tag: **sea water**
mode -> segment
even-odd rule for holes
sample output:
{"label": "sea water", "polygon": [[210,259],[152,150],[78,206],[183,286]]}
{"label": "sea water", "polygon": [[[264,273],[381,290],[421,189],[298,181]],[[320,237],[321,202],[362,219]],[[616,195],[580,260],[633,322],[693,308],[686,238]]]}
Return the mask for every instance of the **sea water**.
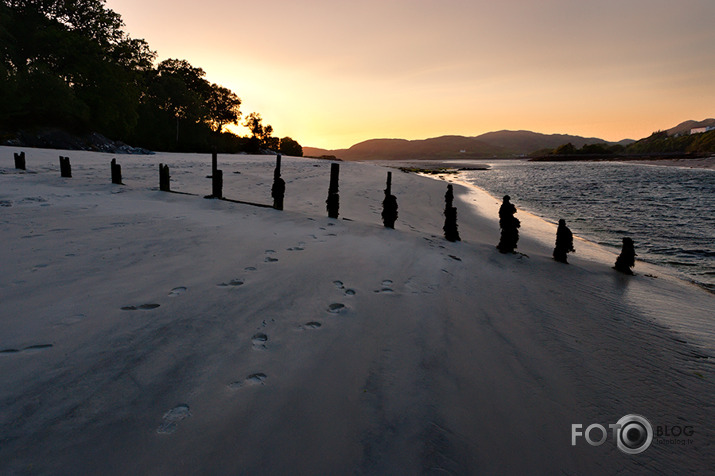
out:
{"label": "sea water", "polygon": [[711,170],[612,162],[575,162],[555,163],[516,161],[491,162],[489,170],[461,172],[460,178],[486,190],[498,198],[508,194],[515,205],[556,223],[562,217],[571,230],[581,237],[619,250],[624,236],[633,238],[639,259],[668,267],[710,291],[715,293],[715,171]]}

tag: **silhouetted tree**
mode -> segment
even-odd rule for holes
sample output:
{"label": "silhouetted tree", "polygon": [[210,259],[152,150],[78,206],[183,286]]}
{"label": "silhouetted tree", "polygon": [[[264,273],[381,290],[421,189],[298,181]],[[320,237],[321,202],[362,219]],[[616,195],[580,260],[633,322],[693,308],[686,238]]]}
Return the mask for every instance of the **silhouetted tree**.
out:
{"label": "silhouetted tree", "polygon": [[555,247],[553,251],[553,258],[557,261],[564,263],[567,263],[567,253],[576,251],[573,247],[573,235],[569,228],[567,227],[564,219],[560,219],[558,224]]}
{"label": "silhouetted tree", "polygon": [[[280,140],[272,136],[272,126],[262,126],[254,141],[223,131],[228,124],[237,124],[241,116],[239,96],[227,89],[206,80],[204,71],[184,60],[168,59],[155,66],[156,55],[144,40],[131,38],[122,30],[124,26],[120,15],[105,6],[105,0],[0,0],[0,136],[10,136],[27,129],[59,127],[73,134],[99,132],[113,139],[156,150],[208,151],[215,146],[227,152],[267,149],[279,150]],[[287,153],[299,156],[294,149]]]}
{"label": "silhouetted tree", "polygon": [[121,30],[122,22],[118,14],[105,7],[103,0],[0,0],[0,126],[13,130],[26,127],[51,126],[85,130],[89,128],[107,134],[118,135],[127,134],[136,124],[138,107],[140,99],[141,68],[151,64],[155,55],[142,40],[132,40]]}
{"label": "silhouetted tree", "polygon": [[451,242],[462,241],[458,232],[457,217],[457,209],[453,205],[453,201],[454,197],[453,192],[453,185],[448,184],[445,196],[445,208],[444,212],[445,218],[445,222],[443,227],[445,239]]}
{"label": "silhouetted tree", "polygon": [[385,227],[394,229],[394,225],[398,216],[398,207],[396,197],[391,194],[391,188],[392,172],[387,172],[387,177],[386,188],[384,191],[385,197],[383,201],[383,208],[382,215],[383,223]]}
{"label": "silhouetted tree", "polygon": [[215,84],[211,84],[209,97],[207,98],[208,114],[208,119],[214,131],[221,133],[224,125],[231,124],[237,124],[241,114],[240,110],[241,100],[234,92],[224,87]]}
{"label": "silhouetted tree", "polygon": [[499,210],[499,224],[501,231],[500,241],[497,247],[501,253],[512,253],[516,250],[519,237],[518,234],[518,229],[520,226],[520,222],[514,215],[517,211],[515,206],[510,201],[510,197],[506,194],[503,198],[503,202]]}
{"label": "silhouetted tree", "polygon": [[282,154],[295,157],[303,157],[303,150],[301,145],[296,141],[289,137],[285,137],[280,139],[279,152]]}
{"label": "silhouetted tree", "polygon": [[568,143],[560,146],[556,149],[555,149],[554,153],[558,155],[572,155],[576,153],[577,151],[576,147],[571,143],[570,142]]}
{"label": "silhouetted tree", "polygon": [[634,275],[631,269],[635,264],[635,256],[637,256],[635,252],[633,239],[626,237],[623,239],[622,250],[615,263],[614,269],[629,275]]}
{"label": "silhouetted tree", "polygon": [[271,150],[278,150],[280,140],[272,136],[273,130],[272,125],[263,125],[261,114],[253,112],[247,116],[244,126],[248,128],[252,135],[252,139],[259,141],[262,147]]}

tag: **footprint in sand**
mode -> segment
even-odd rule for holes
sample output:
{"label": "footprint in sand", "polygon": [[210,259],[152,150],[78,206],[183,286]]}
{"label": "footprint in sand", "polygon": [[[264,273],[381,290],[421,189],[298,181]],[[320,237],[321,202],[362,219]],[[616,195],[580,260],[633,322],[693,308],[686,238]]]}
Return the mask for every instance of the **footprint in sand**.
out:
{"label": "footprint in sand", "polygon": [[79,313],[61,318],[54,326],[56,327],[61,326],[70,326],[80,322],[87,318],[85,314]]}
{"label": "footprint in sand", "polygon": [[328,312],[336,314],[338,314],[342,312],[347,309],[345,305],[341,303],[331,303],[328,307]]}
{"label": "footprint in sand", "polygon": [[342,281],[336,280],[337,281],[333,281],[333,284],[339,289],[344,289],[344,283]]}
{"label": "footprint in sand", "polygon": [[232,389],[236,389],[241,388],[245,386],[262,385],[267,377],[265,373],[255,373],[249,375],[243,380],[230,383],[228,387]]}
{"label": "footprint in sand", "polygon": [[23,352],[36,352],[45,350],[53,347],[53,345],[51,344],[36,344],[38,345],[33,345],[26,347],[21,351]]}
{"label": "footprint in sand", "polygon": [[221,283],[216,286],[223,287],[235,287],[240,286],[244,284],[244,281],[239,279],[233,279],[227,283]]}
{"label": "footprint in sand", "polygon": [[257,269],[258,268],[251,266],[247,266],[249,267],[244,268],[244,270],[249,271],[256,271]]}
{"label": "footprint in sand", "polygon": [[156,431],[160,434],[173,434],[176,430],[179,423],[191,415],[189,406],[185,404],[181,404],[166,412],[163,417],[163,422]]}
{"label": "footprint in sand", "polygon": [[310,329],[317,329],[321,327],[323,325],[319,322],[315,321],[312,321],[305,324],[304,327]]}
{"label": "footprint in sand", "polygon": [[182,286],[180,287],[176,287],[171,290],[168,295],[170,297],[176,297],[186,292],[187,288]]}
{"label": "footprint in sand", "polygon": [[356,294],[356,291],[352,289],[349,289],[345,290],[345,295],[350,296],[352,296]]}
{"label": "footprint in sand", "polygon": [[268,336],[264,333],[257,333],[252,337],[252,341],[254,349],[260,350],[264,350],[267,348],[266,343],[268,339]]}
{"label": "footprint in sand", "polygon": [[160,307],[160,304],[155,304],[149,303],[151,304],[144,304],[137,306],[125,306],[120,309],[122,310],[132,311],[135,310],[151,310]]}
{"label": "footprint in sand", "polygon": [[382,281],[381,285],[382,285],[381,289],[377,290],[375,290],[375,293],[383,293],[390,294],[395,292],[392,288],[393,281],[388,279]]}
{"label": "footprint in sand", "polygon": [[267,257],[266,257],[264,261],[267,262],[277,262],[278,260],[279,259],[275,258],[269,256]]}
{"label": "footprint in sand", "polygon": [[46,350],[53,347],[53,344],[36,344],[20,349],[9,348],[0,350],[0,355],[12,355],[20,353],[35,353],[41,351]]}

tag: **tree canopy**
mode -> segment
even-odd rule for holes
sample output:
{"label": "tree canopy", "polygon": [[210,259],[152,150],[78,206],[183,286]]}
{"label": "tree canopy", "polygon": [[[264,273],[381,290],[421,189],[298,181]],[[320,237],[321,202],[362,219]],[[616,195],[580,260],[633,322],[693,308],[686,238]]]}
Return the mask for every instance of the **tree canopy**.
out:
{"label": "tree canopy", "polygon": [[205,151],[214,148],[224,151],[258,151],[262,149],[279,150],[280,140],[272,137],[273,127],[263,124],[260,114],[253,113],[246,119],[251,136],[242,138],[223,129],[230,124],[238,125],[242,115],[240,97],[228,88],[209,82],[204,71],[184,60],[168,59],[155,65],[156,54],[143,39],[133,39],[123,31],[124,24],[119,14],[106,7],[104,0],[0,0],[0,131],[5,135],[24,129],[54,127],[74,132],[99,132],[114,139],[157,150]]}
{"label": "tree canopy", "polygon": [[715,129],[704,133],[671,135],[666,131],[655,131],[648,137],[632,143],[624,147],[619,144],[587,144],[578,149],[570,142],[550,151],[546,151],[547,155],[573,156],[580,155],[602,156],[618,154],[625,155],[664,154],[668,155],[677,154],[710,154],[715,153]]}

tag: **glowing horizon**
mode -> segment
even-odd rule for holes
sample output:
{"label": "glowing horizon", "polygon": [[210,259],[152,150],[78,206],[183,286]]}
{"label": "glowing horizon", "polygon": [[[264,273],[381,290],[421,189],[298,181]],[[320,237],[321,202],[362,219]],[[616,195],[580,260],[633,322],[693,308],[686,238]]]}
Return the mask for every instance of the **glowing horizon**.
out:
{"label": "glowing horizon", "polygon": [[121,15],[132,38],[145,38],[161,59],[181,58],[206,71],[209,80],[229,88],[241,96],[243,116],[258,111],[277,137],[289,136],[306,146],[337,150],[373,138],[422,139],[444,135],[474,136],[503,129],[578,135],[613,141],[644,138],[656,130],[672,127],[685,120],[713,117],[715,66],[715,31],[710,24],[715,15],[715,2],[704,0],[673,2],[644,0],[588,2],[555,0],[533,4],[527,0],[513,0],[504,2],[407,0],[349,2],[318,0],[291,2],[283,0],[245,3],[216,0],[197,5],[194,1],[107,0],[107,6]]}

